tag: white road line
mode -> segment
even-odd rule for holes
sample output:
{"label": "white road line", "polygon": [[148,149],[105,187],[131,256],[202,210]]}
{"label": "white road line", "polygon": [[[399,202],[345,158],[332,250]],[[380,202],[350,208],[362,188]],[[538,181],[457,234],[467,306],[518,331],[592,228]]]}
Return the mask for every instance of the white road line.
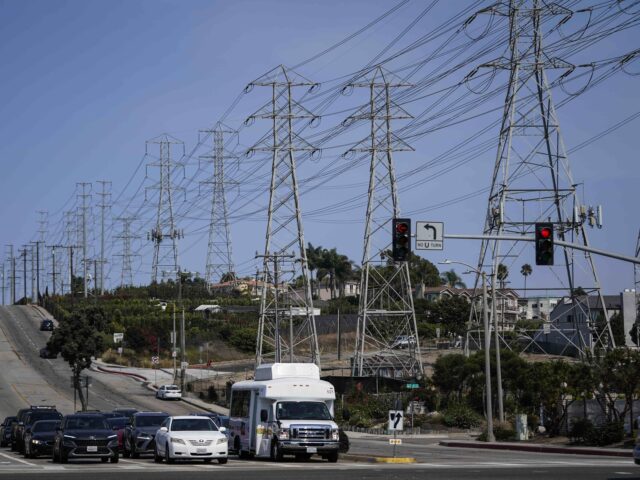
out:
{"label": "white road line", "polygon": [[28,462],[19,458],[14,457],[1,452],[0,451],[0,455],[13,461],[21,463],[27,465],[32,466],[36,466],[36,464]]}

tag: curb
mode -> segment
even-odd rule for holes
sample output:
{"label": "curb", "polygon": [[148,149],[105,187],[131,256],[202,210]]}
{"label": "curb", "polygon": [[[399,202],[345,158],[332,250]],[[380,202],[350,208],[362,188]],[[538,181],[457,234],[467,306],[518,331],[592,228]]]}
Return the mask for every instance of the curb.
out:
{"label": "curb", "polygon": [[117,371],[105,369],[105,368],[98,365],[94,366],[98,372],[113,374],[127,376],[134,378],[143,382],[147,382],[148,380],[147,378],[141,375],[133,373]]}
{"label": "curb", "polygon": [[528,444],[518,444],[477,442],[441,441],[438,445],[449,447],[482,449],[495,450],[503,450],[522,451],[540,453],[551,453],[562,454],[581,455],[600,456],[623,457],[628,458],[633,456],[633,452],[620,450],[577,447],[562,447]]}
{"label": "curb", "polygon": [[388,457],[370,456],[355,454],[341,454],[340,458],[354,462],[371,463],[401,464],[405,464],[416,463],[416,459],[411,457]]}

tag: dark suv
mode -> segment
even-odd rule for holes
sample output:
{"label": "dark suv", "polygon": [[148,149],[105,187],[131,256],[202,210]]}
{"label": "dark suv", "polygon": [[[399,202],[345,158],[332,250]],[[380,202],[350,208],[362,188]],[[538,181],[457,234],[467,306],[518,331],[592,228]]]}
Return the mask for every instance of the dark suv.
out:
{"label": "dark suv", "polygon": [[126,459],[130,456],[134,458],[138,458],[140,454],[149,453],[153,453],[155,448],[155,435],[161,424],[170,414],[163,412],[137,412],[130,417],[130,424],[125,428],[123,443],[123,455]]}
{"label": "dark suv", "polygon": [[24,439],[25,433],[36,421],[43,420],[62,420],[62,415],[53,407],[34,407],[23,416],[23,420],[18,423],[15,435],[15,441],[17,445],[17,450],[21,453],[25,454],[25,446]]}
{"label": "dark suv", "polygon": [[79,413],[65,416],[55,434],[53,450],[53,462],[67,463],[70,458],[99,458],[104,462],[111,460],[112,463],[117,463],[119,459],[117,434],[110,429],[104,416],[98,413]]}
{"label": "dark suv", "polygon": [[53,331],[54,329],[54,324],[52,320],[48,319],[43,319],[40,326],[40,331]]}
{"label": "dark suv", "polygon": [[0,426],[0,447],[4,447],[8,446],[11,440],[11,432],[13,423],[17,422],[17,416],[7,416],[4,420]]}

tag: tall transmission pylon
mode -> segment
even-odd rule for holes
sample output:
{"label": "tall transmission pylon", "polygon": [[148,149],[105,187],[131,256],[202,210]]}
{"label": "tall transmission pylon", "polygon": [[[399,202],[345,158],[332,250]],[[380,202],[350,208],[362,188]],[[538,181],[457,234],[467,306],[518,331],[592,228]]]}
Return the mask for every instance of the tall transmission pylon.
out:
{"label": "tall transmission pylon", "polygon": [[[64,226],[65,230],[64,239],[64,246],[69,247],[68,252],[71,252],[71,246],[81,245],[80,236],[78,226],[79,224],[77,216],[74,211],[64,211]],[[64,295],[65,277],[69,288],[69,292],[73,294],[73,281],[71,271],[78,272],[78,259],[79,255],[72,256],[70,253],[66,258],[64,266],[64,271],[69,274],[61,276],[61,293]],[[68,264],[73,261],[73,264]]]}
{"label": "tall transmission pylon", "polygon": [[[47,264],[46,260],[42,261],[41,258],[46,258],[46,254],[45,254],[47,239],[49,222],[48,217],[48,211],[44,210],[37,211],[39,216],[38,223],[38,245],[42,245],[43,249],[43,252],[41,256],[38,256],[38,263],[37,267],[39,271],[45,272]],[[48,277],[45,273],[43,276],[45,280],[44,283],[45,287],[43,290],[48,286]],[[40,291],[40,285],[38,285],[38,291]],[[42,266],[46,267],[43,270]]]}
{"label": "tall transmission pylon", "polygon": [[100,210],[100,257],[98,261],[99,268],[98,273],[99,278],[95,279],[96,292],[99,290],[102,297],[105,290],[104,286],[106,257],[105,256],[105,238],[107,234],[105,229],[106,213],[111,207],[110,201],[111,195],[111,188],[112,182],[103,180],[98,180],[96,183],[100,184],[101,189],[97,194],[100,198],[100,202],[97,206]]}
{"label": "tall transmission pylon", "polygon": [[132,234],[132,225],[135,220],[135,217],[120,217],[115,220],[122,223],[122,229],[120,234],[114,237],[122,241],[122,253],[115,255],[122,258],[121,263],[122,267],[121,272],[121,276],[120,287],[133,286],[133,279],[132,258],[136,255],[132,253],[131,245],[133,239],[139,238],[139,236]]}
{"label": "tall transmission pylon", "polygon": [[[640,265],[634,263],[634,286],[635,290],[636,310],[636,322],[640,324]],[[635,253],[636,257],[640,258],[640,230],[639,230],[636,244]],[[640,347],[640,336],[637,342]]]}
{"label": "tall transmission pylon", "polygon": [[213,164],[213,170],[211,178],[201,183],[212,188],[212,197],[210,214],[209,235],[206,263],[205,279],[208,286],[225,278],[232,280],[236,278],[232,258],[232,249],[225,189],[225,184],[229,181],[225,178],[224,169],[226,160],[238,157],[225,150],[225,134],[232,135],[237,133],[219,122],[214,129],[205,132],[213,135],[213,154],[201,156],[200,159],[210,159]]}
{"label": "tall transmission pylon", "polygon": [[[509,4],[497,3],[489,12],[508,18],[510,59],[503,58],[481,65],[481,67],[508,71],[509,77],[501,124],[497,154],[493,170],[484,233],[493,236],[532,235],[536,222],[551,222],[557,239],[589,245],[585,224],[601,227],[600,211],[580,204],[563,141],[547,75],[548,70],[564,70],[564,76],[576,67],[560,59],[546,55],[543,46],[542,20],[557,16],[567,16],[571,11],[554,3],[547,4],[538,0],[511,0]],[[603,308],[603,326],[596,334],[596,323],[590,308],[605,304],[597,271],[590,253],[574,253],[573,249],[557,247],[554,267],[537,267],[533,272],[541,276],[549,292],[566,296],[573,309],[574,325],[569,329],[560,329],[551,323],[552,335],[562,337],[562,343],[573,346],[579,353],[601,346],[608,347],[615,346],[607,309]],[[495,329],[498,342],[501,330],[509,329],[511,321],[503,300],[495,298],[503,291],[499,277],[500,264],[512,270],[519,269],[522,262],[533,261],[533,249],[522,243],[502,240],[484,240],[481,246],[477,270],[490,269],[493,325],[504,325]],[[577,287],[596,298],[597,302],[590,302]],[[474,307],[472,315],[480,313]],[[543,347],[533,338],[532,343]],[[475,286],[481,282],[478,275]]]}
{"label": "tall transmission pylon", "polygon": [[88,221],[91,197],[92,184],[89,182],[77,182],[76,187],[81,190],[75,195],[80,199],[81,205],[79,208],[79,213],[81,240],[80,243],[82,250],[83,291],[84,298],[88,298],[89,267],[88,248]]}
{"label": "tall transmission pylon", "polygon": [[[369,98],[365,105],[348,118],[346,122],[367,121],[370,127],[369,135],[346,153],[365,152],[370,156],[368,199],[365,224],[356,343],[352,373],[356,376],[371,376],[414,377],[423,371],[409,272],[408,262],[393,262],[390,257],[392,237],[392,219],[400,216],[393,152],[414,150],[392,132],[392,120],[413,118],[392,100],[392,93],[399,88],[411,87],[380,67],[376,67],[348,86],[369,89]],[[413,339],[406,350],[398,349],[394,342],[401,334]]]}
{"label": "tall transmission pylon", "polygon": [[[256,363],[274,362],[311,362],[320,366],[320,358],[304,237],[296,168],[295,153],[301,151],[312,154],[318,150],[294,132],[294,122],[306,119],[313,122],[317,117],[293,99],[293,90],[300,87],[314,88],[317,84],[280,65],[249,84],[247,90],[255,86],[268,87],[271,92],[270,101],[246,120],[267,119],[272,121],[271,133],[249,150],[248,154],[257,151],[270,152],[272,157],[270,189],[264,252],[260,257],[264,263],[261,275],[262,285],[257,341]],[[293,287],[295,279],[300,279],[300,288]]]}
{"label": "tall transmission pylon", "polygon": [[148,163],[146,168],[155,167],[159,168],[159,181],[148,189],[158,190],[156,221],[155,227],[148,234],[148,239],[152,241],[154,246],[151,281],[156,283],[160,280],[163,270],[178,271],[178,249],[177,240],[184,237],[184,233],[177,228],[174,215],[174,192],[181,189],[173,184],[172,177],[175,169],[182,169],[184,177],[183,164],[173,160],[173,150],[177,148],[180,152],[180,158],[184,157],[184,143],[168,134],[164,134],[146,142],[145,147],[146,155],[150,155],[150,148],[157,145],[158,151],[157,161]]}

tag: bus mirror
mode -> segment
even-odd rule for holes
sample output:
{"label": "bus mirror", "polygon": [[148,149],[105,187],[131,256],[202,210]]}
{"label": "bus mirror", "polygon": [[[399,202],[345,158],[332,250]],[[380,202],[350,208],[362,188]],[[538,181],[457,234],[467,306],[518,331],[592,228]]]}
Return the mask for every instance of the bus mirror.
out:
{"label": "bus mirror", "polygon": [[261,422],[267,422],[268,420],[268,412],[266,409],[262,409],[260,412],[260,416]]}

